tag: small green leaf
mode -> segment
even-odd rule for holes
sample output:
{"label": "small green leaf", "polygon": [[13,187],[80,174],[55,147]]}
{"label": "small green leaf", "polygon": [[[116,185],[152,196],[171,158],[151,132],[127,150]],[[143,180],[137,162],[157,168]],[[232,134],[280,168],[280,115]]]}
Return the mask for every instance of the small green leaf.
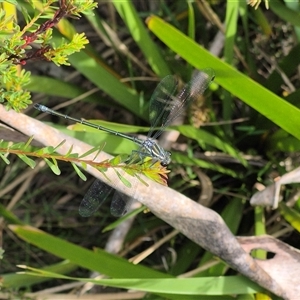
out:
{"label": "small green leaf", "polygon": [[35,161],[29,158],[25,155],[24,154],[20,154],[17,156],[21,159],[29,166],[33,169],[36,165]]}
{"label": "small green leaf", "polygon": [[67,158],[70,154],[71,155],[73,149],[73,145],[72,144],[68,151],[65,155]]}
{"label": "small green leaf", "polygon": [[104,174],[108,169],[108,168],[100,166],[101,167],[96,167],[97,170]]}
{"label": "small green leaf", "polygon": [[44,148],[40,150],[44,151],[41,153],[46,154],[53,154],[55,152],[54,147],[50,146]]}
{"label": "small green leaf", "polygon": [[72,163],[72,165],[77,174],[82,180],[86,181],[87,179],[83,172],[80,170],[76,164]]}
{"label": "small green leaf", "polygon": [[97,170],[99,170],[107,180],[111,182],[111,180],[105,173],[105,172],[107,169],[104,171],[100,168],[97,168]]}
{"label": "small green leaf", "polygon": [[8,149],[12,149],[16,150],[24,147],[24,143],[22,142],[20,143],[16,143],[9,146]]}
{"label": "small green leaf", "polygon": [[59,175],[61,174],[61,172],[57,164],[55,159],[52,160],[56,162],[54,163],[49,160],[50,159],[44,158],[44,159],[53,172],[54,174]]}
{"label": "small green leaf", "polygon": [[29,146],[32,141],[34,137],[35,136],[31,136],[28,140],[24,146],[24,150],[25,149]]}
{"label": "small green leaf", "polygon": [[94,147],[89,150],[81,155],[80,154],[79,158],[83,158],[97,151],[96,155],[95,155],[94,159],[96,159],[96,158],[103,149],[104,147],[104,145],[99,148],[100,147]]}
{"label": "small green leaf", "polygon": [[126,220],[131,218],[132,217],[137,215],[141,212],[143,212],[146,208],[146,206],[142,205],[142,206],[134,210],[129,213],[126,214],[120,218],[118,218],[115,222],[111,223],[102,230],[103,233],[114,229]]}
{"label": "small green leaf", "polygon": [[146,182],[137,174],[135,174],[135,177],[138,178],[139,181],[146,186],[149,186],[147,182]]}
{"label": "small green leaf", "polygon": [[115,166],[120,164],[122,161],[122,159],[119,155],[113,158],[114,159],[109,160],[109,163],[112,165],[110,166]]}
{"label": "small green leaf", "polygon": [[116,173],[119,178],[126,187],[131,188],[132,186],[130,182],[124,177],[116,170],[115,171]]}
{"label": "small green leaf", "polygon": [[54,149],[54,151],[63,145],[66,141],[67,140],[64,140],[60,142]]}
{"label": "small green leaf", "polygon": [[83,161],[79,162],[81,163],[81,166],[85,171],[87,167],[87,163]]}
{"label": "small green leaf", "polygon": [[121,154],[119,155],[121,159],[122,164],[123,163],[127,162],[127,161],[129,157],[129,155],[127,154]]}
{"label": "small green leaf", "polygon": [[8,165],[10,164],[10,162],[5,155],[4,155],[0,153],[0,156],[4,162]]}
{"label": "small green leaf", "polygon": [[125,167],[123,168],[124,172],[125,172],[129,175],[131,176],[135,176],[136,170],[132,169],[134,168],[129,168]]}
{"label": "small green leaf", "polygon": [[72,153],[74,154],[69,154],[68,157],[71,158],[78,158],[78,154],[76,153]]}

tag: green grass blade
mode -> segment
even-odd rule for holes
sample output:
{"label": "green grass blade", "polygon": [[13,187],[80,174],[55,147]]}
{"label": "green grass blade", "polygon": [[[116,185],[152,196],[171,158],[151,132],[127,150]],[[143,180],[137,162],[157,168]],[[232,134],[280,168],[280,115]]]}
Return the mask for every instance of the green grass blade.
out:
{"label": "green grass blade", "polygon": [[300,27],[300,23],[299,12],[297,12],[287,7],[284,3],[284,2],[277,0],[271,0],[270,3],[270,8],[274,13],[278,15],[279,18],[291,23],[293,25],[297,27]]}
{"label": "green grass blade", "polygon": [[123,259],[114,255],[110,254],[103,250],[99,249],[95,252],[86,249],[68,242],[59,238],[53,236],[31,226],[22,226],[12,225],[8,227],[20,238],[31,244],[36,246],[63,259],[68,259],[70,262],[87,269],[99,272],[108,276],[119,278],[166,278],[171,276],[166,274],[140,265],[134,265]]}
{"label": "green grass blade", "polygon": [[[63,97],[68,99],[72,99],[78,97],[87,92],[87,91],[80,87],[57,79],[44,76],[39,76],[31,75],[31,81],[26,87],[29,91],[34,92],[41,93],[54,96]],[[84,97],[85,101],[99,102],[99,94],[95,93]]]}
{"label": "green grass blade", "polygon": [[11,224],[15,224],[22,225],[25,224],[14,214],[3,205],[0,202],[0,213],[1,217],[3,217],[7,223]]}
{"label": "green grass blade", "polygon": [[281,202],[279,205],[281,215],[285,218],[285,220],[291,224],[293,228],[295,228],[299,233],[300,231],[300,213],[294,209],[287,206],[285,203]]}
{"label": "green grass blade", "polygon": [[229,175],[235,178],[239,176],[237,173],[232,170],[223,167],[219,165],[202,160],[188,157],[186,154],[182,154],[178,152],[172,152],[172,161],[176,161],[176,163],[185,165],[186,166],[194,166],[192,167],[198,166],[201,168],[207,169],[214,170],[221,173]]}
{"label": "green grass blade", "polygon": [[[264,208],[260,206],[258,206],[254,208],[254,215],[255,221],[254,226],[255,234],[256,236],[260,236],[266,234],[267,234],[265,221]],[[267,258],[267,254],[265,250],[261,249],[255,249],[252,254],[254,258],[260,259],[262,260]]]}
{"label": "green grass blade", "polygon": [[[233,60],[234,52],[235,40],[237,28],[238,12],[239,6],[239,2],[235,2],[228,0],[226,7],[226,17],[225,21],[226,27],[225,39],[224,54],[225,61],[229,64],[232,64]],[[222,108],[223,110],[222,116],[223,115],[224,120],[232,120],[232,101],[233,103],[232,95],[226,91],[223,94],[223,104]],[[233,136],[231,126],[232,125],[228,124],[224,126],[224,130],[226,131],[228,136]]]}
{"label": "green grass blade", "polygon": [[271,153],[277,151],[290,152],[299,151],[300,149],[300,141],[286,132],[282,130],[278,130],[273,134],[270,137],[267,141],[266,145],[266,150],[268,150],[270,154]]}
{"label": "green grass blade", "polygon": [[158,76],[163,77],[171,73],[169,68],[164,59],[157,46],[153,41],[137,13],[132,2],[127,0],[127,1],[112,0],[113,3],[129,30],[133,38],[140,48],[144,54],[149,64],[153,70]]}
{"label": "green grass blade", "polygon": [[260,7],[256,10],[253,10],[252,13],[254,16],[256,20],[256,21],[265,35],[268,36],[270,36],[272,33],[272,28],[270,23],[269,22],[269,21],[261,8]]}
{"label": "green grass blade", "polygon": [[153,33],[169,47],[196,68],[201,69],[209,66],[215,70],[216,76],[215,81],[221,85],[225,89],[243,101],[279,126],[299,139],[300,139],[299,121],[300,117],[300,110],[265,88],[247,76],[232,67],[218,58],[209,53],[209,52],[172,26],[155,16],[148,19],[148,27]]}
{"label": "green grass blade", "polygon": [[142,115],[139,105],[139,96],[135,90],[120,82],[120,80],[109,72],[98,60],[84,52],[79,52],[81,53],[76,53],[70,57],[70,61],[72,64],[78,71],[85,76],[99,88],[114,99],[120,104],[124,107],[138,116]]}
{"label": "green grass blade", "polygon": [[195,40],[195,14],[193,6],[193,0],[187,0],[188,10],[188,35],[191,39]]}
{"label": "green grass blade", "polygon": [[225,41],[224,53],[225,61],[230,64],[232,63],[234,52],[235,39],[237,30],[238,12],[239,7],[239,3],[240,2],[236,1],[227,0],[226,11],[226,17],[225,22],[226,26]]}
{"label": "green grass blade", "polygon": [[[101,58],[93,54],[93,50],[89,51],[86,49],[80,52],[76,53],[69,57],[69,60],[73,67],[75,68],[83,75],[93,83],[100,89],[113,98],[117,102],[124,107],[138,116],[142,116],[146,115],[143,108],[139,106],[140,101],[140,97],[137,92],[137,91],[129,87],[129,85],[120,82],[120,77],[101,60]],[[55,43],[59,43],[61,38],[56,35],[53,39]]]}
{"label": "green grass blade", "polygon": [[198,129],[192,126],[188,125],[182,125],[178,126],[174,126],[180,133],[189,138],[195,139],[201,146],[204,143],[208,145],[210,145],[216,148],[217,149],[221,150],[225,153],[227,153],[238,160],[245,166],[247,165],[247,161],[241,157],[238,151],[233,147],[218,137],[202,129]]}
{"label": "green grass blade", "polygon": [[264,289],[246,278],[241,276],[214,277],[198,278],[164,278],[156,279],[152,278],[142,279],[138,278],[128,279],[102,279],[78,278],[66,276],[55,273],[28,267],[28,273],[37,276],[41,276],[65,279],[82,281],[83,282],[91,282],[100,285],[130,289],[138,290],[157,294],[182,295],[229,295],[233,294],[238,295],[264,291]]}
{"label": "green grass blade", "polygon": [[[36,284],[44,282],[49,280],[49,279],[42,277],[34,277],[30,275],[24,274],[20,274],[12,273],[10,274],[1,274],[2,283],[3,287],[10,288],[18,288],[26,286],[27,287]],[[61,274],[67,274],[77,269],[79,267],[78,266],[69,262],[65,261],[62,262],[57,264],[55,264],[41,269],[46,271],[53,272]]]}

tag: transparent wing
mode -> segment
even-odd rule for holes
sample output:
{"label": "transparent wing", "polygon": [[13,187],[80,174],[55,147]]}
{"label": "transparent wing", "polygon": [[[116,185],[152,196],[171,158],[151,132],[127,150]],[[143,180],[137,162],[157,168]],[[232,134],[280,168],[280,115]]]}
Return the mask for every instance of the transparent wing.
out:
{"label": "transparent wing", "polygon": [[[92,215],[106,200],[114,189],[110,186],[99,180],[95,180],[85,195],[79,207],[79,214],[83,217],[88,217]],[[119,217],[127,213],[134,199],[133,197],[129,196],[115,190],[112,200],[110,209],[112,216]],[[131,195],[134,195],[136,191],[136,186],[138,181],[136,177],[133,181]]]}
{"label": "transparent wing", "polygon": [[107,198],[113,189],[113,188],[103,182],[99,180],[95,180],[85,195],[79,207],[79,214],[83,217],[88,217],[92,215],[103,203]]}
{"label": "transparent wing", "polygon": [[111,204],[111,208],[110,208],[112,216],[118,217],[122,216],[128,212],[132,204],[135,199],[134,198],[134,197],[136,193],[138,183],[139,185],[139,181],[136,177],[131,179],[131,188],[130,195],[126,195],[120,192],[116,191],[115,191]]}
{"label": "transparent wing", "polygon": [[127,213],[134,199],[122,193],[120,193],[116,191],[114,194],[111,204],[110,211],[111,209],[111,214],[116,217],[120,217]]}
{"label": "transparent wing", "polygon": [[169,115],[170,111],[168,106],[171,102],[170,100],[176,91],[178,83],[172,75],[168,75],[160,81],[153,93],[150,100],[149,113],[149,119],[151,126],[148,136],[151,136],[151,134],[156,127],[160,127],[165,121]]}
{"label": "transparent wing", "polygon": [[[214,79],[215,75],[213,70],[209,68],[197,72],[193,77],[190,82],[187,83],[179,93],[175,97],[174,95],[177,85],[174,78],[172,83],[170,79],[166,76],[166,83],[163,78],[162,84],[158,85],[157,89],[159,88],[160,91],[155,91],[151,98],[150,109],[150,116],[152,111],[157,111],[157,116],[159,115],[159,120],[152,121],[157,125],[158,123],[161,127],[159,131],[157,131],[153,137],[154,140],[159,136],[166,126],[167,126],[183,112],[187,106],[206,90],[212,80]],[[158,115],[158,110],[162,111]]]}

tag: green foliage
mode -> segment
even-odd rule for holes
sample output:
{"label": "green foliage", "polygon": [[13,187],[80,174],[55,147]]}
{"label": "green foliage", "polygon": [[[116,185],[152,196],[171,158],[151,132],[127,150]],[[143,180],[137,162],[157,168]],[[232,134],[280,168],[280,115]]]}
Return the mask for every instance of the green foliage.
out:
{"label": "green foliage", "polygon": [[84,45],[89,43],[84,33],[80,33],[82,34],[75,34],[71,42],[67,42],[63,41],[62,42],[58,47],[54,46],[51,50],[47,51],[44,55],[49,61],[53,61],[56,65],[71,65],[68,61],[68,57],[74,53],[80,51],[80,49],[84,48]]}
{"label": "green foliage", "polygon": [[[65,114],[77,113],[84,117],[97,106],[97,113],[91,116],[97,119],[99,106],[104,107],[102,114],[112,116],[115,122],[92,120],[96,124],[122,132],[141,134],[148,131],[148,105],[155,84],[147,82],[148,78],[157,81],[166,74],[176,74],[180,82],[190,80],[194,68],[200,69],[210,67],[215,70],[216,79],[205,96],[209,122],[200,128],[194,125],[177,125],[172,128],[181,134],[179,142],[174,145],[169,185],[193,199],[209,195],[209,187],[213,196],[208,204],[219,213],[233,234],[250,236],[270,232],[284,238],[283,233],[299,230],[299,198],[293,208],[280,203],[279,210],[271,211],[260,208],[253,209],[247,201],[253,193],[254,184],[269,185],[274,177],[284,174],[290,166],[299,166],[299,101],[298,67],[300,60],[298,8],[288,1],[250,1],[256,10],[246,5],[246,1],[228,1],[227,7],[223,1],[151,1],[151,10],[144,11],[139,1],[110,1],[109,12],[113,11],[118,18],[104,18],[102,12],[86,14],[86,19],[103,44],[103,53],[93,44],[87,46],[85,36],[76,32],[76,21],[64,19],[55,30],[49,29],[38,35],[35,42],[42,46],[52,44],[43,55],[57,64],[70,64],[89,84],[82,85],[37,75],[31,77],[31,83],[26,72],[15,71],[15,65],[29,50],[22,39],[24,31],[15,25],[15,34],[7,33],[6,28],[11,19],[1,15],[0,29],[2,42],[0,58],[1,86],[1,95],[13,100],[5,100],[6,106],[24,108],[28,105],[28,94],[24,93],[24,81],[29,91],[46,94],[51,102],[54,96],[72,100],[88,92],[84,101],[67,108]],[[151,214],[139,214],[126,239],[126,254],[120,254],[129,257],[142,253],[152,240],[164,241],[165,245],[143,261],[143,265],[134,265],[103,250],[107,237],[104,233],[94,232],[99,228],[113,228],[132,215],[127,215],[116,221],[109,216],[109,208],[98,211],[96,215],[86,220],[78,217],[78,202],[73,200],[59,207],[65,195],[65,188],[82,199],[85,189],[78,188],[73,178],[64,186],[65,175],[54,181],[50,172],[32,180],[34,185],[10,211],[4,206],[0,206],[0,213],[8,224],[35,224],[36,218],[42,218],[41,225],[53,234],[22,226],[11,228],[27,251],[25,257],[17,257],[12,263],[35,265],[36,250],[42,257],[44,251],[90,270],[96,270],[113,278],[94,282],[103,285],[139,289],[171,299],[197,299],[208,291],[216,298],[217,292],[224,299],[230,299],[224,294],[243,293],[249,297],[262,289],[250,286],[248,281],[241,282],[241,276],[224,279],[228,266],[180,234],[165,242],[166,231],[172,230],[166,223]],[[71,147],[65,156],[55,154],[57,147],[26,148],[24,144],[1,145],[0,158],[7,164],[13,161],[13,156],[19,156],[29,167],[34,167],[35,158],[44,159],[55,174],[66,171],[59,167],[60,160],[68,162],[81,179],[86,179],[80,167],[93,166],[104,174],[108,168],[113,168],[125,186],[131,186],[130,175],[142,181],[140,174],[165,185],[167,171],[150,159],[139,162],[137,157],[131,157],[132,161],[124,164],[133,147],[131,142],[76,124],[70,130],[61,125],[53,124],[58,130],[96,146],[79,157]],[[29,275],[1,274],[5,283],[11,283],[11,287],[23,287],[25,281],[30,286],[41,281],[41,276],[91,281],[77,270],[76,276],[60,277],[70,271],[68,267],[46,272],[38,265],[39,270],[27,268],[40,276],[28,279]],[[54,20],[54,2],[42,1],[49,4],[49,9],[40,14],[40,1],[31,1],[35,11],[21,7],[28,25],[26,31],[33,33],[40,28],[35,21]],[[217,57],[207,51],[218,31],[224,30],[215,22],[216,18],[226,20],[225,51]],[[98,144],[104,145],[107,152],[117,156],[113,159],[98,163],[86,159],[86,155],[93,154],[95,159],[102,149]],[[160,278],[178,275],[195,276],[192,281],[175,278],[168,282]],[[292,198],[294,187],[287,187],[283,192],[283,199]],[[85,5],[88,1],[72,1],[69,8],[76,17],[73,6]],[[54,197],[51,183],[56,185],[58,195],[60,190],[63,196]],[[136,241],[146,237],[148,241],[135,249]],[[80,242],[87,247],[99,247],[94,252],[79,247]],[[90,94],[90,86],[96,86],[102,93]],[[204,2],[208,8],[205,15],[199,7]],[[14,195],[8,194],[2,197],[6,204]],[[208,183],[201,177],[201,173],[210,178]],[[142,279],[128,278],[137,273]],[[279,211],[284,218],[274,218]],[[15,166],[11,163],[4,174]],[[43,265],[50,266],[46,257]],[[190,110],[198,111],[200,104]],[[212,243],[216,242],[213,237],[208,236]],[[283,219],[291,224],[289,229]],[[270,4],[270,11],[264,10]],[[280,47],[290,41],[287,47]],[[130,176],[123,176],[121,170]],[[210,282],[214,288],[207,288]],[[131,214],[137,215],[142,209]],[[210,21],[204,21],[210,15]],[[83,51],[75,52],[84,47]]]}
{"label": "green foliage", "polygon": [[2,2],[6,2],[10,3],[14,5],[17,5],[17,1],[15,0],[0,0],[0,4]]}
{"label": "green foliage", "polygon": [[18,111],[26,108],[31,102],[30,98],[31,96],[29,92],[23,89],[30,81],[30,73],[23,70],[19,73],[17,68],[13,65],[7,60],[7,55],[2,54],[0,58],[0,103],[6,104],[5,105],[8,110],[12,108]]}
{"label": "green foliage", "polygon": [[[73,146],[64,156],[56,153],[57,149],[64,144],[64,141],[55,147],[50,146],[38,149],[34,148],[29,145],[32,140],[32,137],[27,143],[8,143],[5,141],[0,141],[0,157],[6,164],[10,163],[7,157],[8,154],[15,154],[32,169],[36,167],[36,162],[32,159],[30,157],[40,158],[44,160],[54,174],[58,175],[62,174],[58,165],[58,161],[70,162],[78,176],[83,180],[86,180],[86,176],[81,171],[76,164],[79,164],[84,170],[88,164],[89,165],[95,168],[104,174],[109,168],[113,168],[116,173],[125,186],[131,187],[131,183],[117,170],[120,169],[131,176],[139,178],[141,182],[145,182],[137,175],[142,174],[162,184],[166,185],[167,174],[169,171],[158,163],[153,163],[152,158],[147,158],[141,162],[140,158],[128,161],[128,156],[120,155],[108,160],[97,162],[95,160],[103,147],[95,147],[79,156],[77,153],[72,153]],[[84,160],[85,156],[95,153],[94,160]]]}
{"label": "green foliage", "polygon": [[[51,61],[58,65],[70,65],[68,61],[68,57],[75,52],[77,52],[84,48],[88,41],[84,34],[75,34],[69,42],[62,40],[55,46],[52,40],[52,27],[56,25],[63,17],[70,16],[80,17],[80,14],[91,14],[91,10],[95,8],[97,4],[93,0],[85,1],[66,1],[60,1],[60,7],[53,13],[52,4],[57,1],[49,0],[44,2],[40,8],[41,12],[31,16],[22,6],[22,13],[27,23],[22,29],[13,21],[13,15],[7,18],[5,10],[0,8],[0,70],[0,103],[3,103],[7,109],[12,109],[19,111],[26,108],[31,102],[31,96],[29,92],[25,90],[30,81],[30,73],[19,69],[16,65],[24,65],[31,60],[44,60]],[[34,43],[39,45],[38,51],[33,48]],[[39,3],[31,2],[33,7]],[[50,20],[44,21],[45,16]],[[38,25],[41,20],[43,23]]]}
{"label": "green foliage", "polygon": [[3,258],[3,255],[5,251],[1,248],[0,249],[0,260],[4,259]]}
{"label": "green foliage", "polygon": [[[171,278],[174,276],[139,265],[134,265],[123,259],[114,255],[110,254],[103,250],[99,249],[96,252],[85,249],[53,236],[35,228],[28,226],[20,226],[14,225],[9,227],[15,234],[33,244],[75,264],[93,271],[97,271],[112,277],[109,279],[74,278],[62,275],[53,271],[44,269],[37,269],[21,265],[20,267],[26,270],[26,275],[32,275],[41,277],[56,278],[72,280],[78,280],[84,282],[91,282],[102,285],[130,289],[136,289],[157,294],[165,294],[170,299],[177,299],[175,295],[184,294],[186,298],[189,295],[209,295],[242,294],[254,292],[263,291],[263,289],[242,276],[220,277],[216,282],[216,278]],[[5,286],[10,285],[10,281],[4,278],[4,282]]]}
{"label": "green foliage", "polygon": [[148,21],[149,28],[167,45],[172,49],[178,53],[196,68],[201,69],[208,63],[216,72],[216,77],[215,81],[225,88],[229,92],[236,96],[281,127],[291,134],[300,139],[300,132],[297,128],[298,121],[300,117],[300,110],[267,89],[258,83],[229,65],[214,56],[176,29],[157,17],[150,17]]}

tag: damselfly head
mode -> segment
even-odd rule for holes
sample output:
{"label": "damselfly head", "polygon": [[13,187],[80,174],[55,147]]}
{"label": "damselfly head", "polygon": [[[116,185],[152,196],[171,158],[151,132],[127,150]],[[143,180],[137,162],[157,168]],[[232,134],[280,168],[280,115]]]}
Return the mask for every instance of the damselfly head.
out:
{"label": "damselfly head", "polygon": [[164,157],[161,161],[161,165],[164,167],[167,167],[171,162],[171,152],[167,151],[165,151],[165,153]]}

